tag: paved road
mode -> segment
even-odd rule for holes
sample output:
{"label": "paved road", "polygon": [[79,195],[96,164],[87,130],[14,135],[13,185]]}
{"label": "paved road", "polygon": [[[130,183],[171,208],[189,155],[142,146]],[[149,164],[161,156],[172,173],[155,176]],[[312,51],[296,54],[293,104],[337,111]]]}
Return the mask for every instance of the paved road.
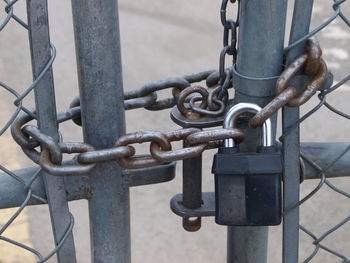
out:
{"label": "paved road", "polygon": [[[124,84],[126,90],[138,88],[145,82],[170,76],[177,76],[199,70],[217,67],[222,35],[222,30],[219,19],[219,1],[201,0],[190,1],[182,0],[164,2],[159,0],[150,1],[144,0],[132,1],[120,0],[120,7]],[[181,191],[181,181],[179,175],[174,181],[166,184],[148,186],[131,189],[132,247],[133,262],[225,262],[226,246],[225,228],[215,225],[212,218],[203,219],[203,228],[197,233],[186,233],[181,226],[181,220],[169,210],[169,201],[173,195]],[[70,5],[69,1],[50,1],[51,37],[58,51],[54,67],[57,100],[59,110],[64,110],[78,93]],[[15,87],[24,87],[31,82],[28,44],[26,32],[13,23],[0,34],[0,78]],[[349,214],[349,204],[347,199],[339,196],[325,188],[302,208],[301,222],[319,234]],[[350,141],[349,133],[350,123],[325,110],[321,110],[302,125],[302,141]],[[21,230],[11,234],[17,238],[27,242],[45,253],[51,249],[52,240],[48,213],[45,205],[27,209],[20,220]],[[346,75],[349,65],[349,33],[341,22],[335,22],[320,35],[324,49],[324,54],[331,69],[335,71],[337,80]],[[127,132],[149,129],[165,131],[177,127],[170,120],[168,111],[152,113],[142,110],[127,111]],[[89,262],[89,227],[86,201],[79,201],[69,204],[76,220],[75,235],[78,258],[81,263]],[[324,242],[350,256],[349,223]],[[2,155],[1,161],[6,161],[10,168],[26,167],[30,164],[15,146],[4,139],[2,144],[18,154]],[[0,262],[8,263],[23,262],[31,262],[29,256],[0,243]],[[281,227],[272,227],[269,248],[269,262],[280,262]],[[349,110],[350,88],[346,85],[328,99],[344,110]],[[204,191],[213,190],[213,176],[209,173],[213,151],[204,154]],[[330,4],[325,0],[317,2],[314,10],[315,16],[314,26],[324,19],[325,15],[331,12]],[[61,126],[65,140],[81,140],[81,135],[73,124],[69,123]],[[310,238],[301,235],[301,258],[305,258],[313,249]],[[322,252],[314,262],[339,262],[332,257]],[[11,104],[1,103],[1,119],[5,119],[12,108]],[[318,182],[307,182],[302,184],[302,194],[305,195]],[[335,183],[350,192],[350,186],[347,180],[337,179]],[[302,108],[304,113],[318,102],[314,100]],[[24,15],[23,1],[18,3],[18,13]],[[0,212],[0,223],[11,212]],[[179,173],[182,165],[178,165]],[[31,104],[30,98],[26,103]]]}

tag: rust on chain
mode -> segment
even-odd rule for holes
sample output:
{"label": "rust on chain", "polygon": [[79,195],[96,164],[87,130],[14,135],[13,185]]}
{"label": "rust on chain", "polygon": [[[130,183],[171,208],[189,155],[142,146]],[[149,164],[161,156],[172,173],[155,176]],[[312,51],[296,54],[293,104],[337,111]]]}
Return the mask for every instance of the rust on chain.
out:
{"label": "rust on chain", "polygon": [[33,139],[31,139],[22,132],[22,126],[34,119],[30,115],[24,114],[22,115],[21,115],[17,118],[15,120],[11,127],[11,134],[14,140],[23,148],[29,149],[33,149],[39,146],[40,144],[39,142]]}
{"label": "rust on chain", "polygon": [[327,74],[327,68],[326,64],[322,58],[320,61],[320,65],[319,70],[315,77],[310,80],[307,84],[306,87],[303,92],[290,100],[287,104],[287,106],[292,107],[297,107],[303,104],[309,100],[319,89],[323,84],[326,78]]}
{"label": "rust on chain", "polygon": [[291,63],[287,66],[287,67],[282,73],[278,79],[276,83],[276,88],[277,94],[279,94],[284,90],[286,89],[289,83],[294,76],[302,69],[305,64],[309,55],[305,54],[296,59]]}
{"label": "rust on chain", "polygon": [[[173,150],[167,150],[162,148],[158,143],[152,141],[150,148],[151,153],[154,158],[162,162],[169,162],[174,161],[181,160],[194,157],[198,155],[203,152],[206,148],[207,144],[205,143],[195,145],[179,149]],[[200,129],[194,128],[188,128],[186,129],[177,130],[165,133],[165,135],[169,142],[184,140],[190,135],[197,132],[200,132]]]}
{"label": "rust on chain", "polygon": [[[93,169],[96,164],[95,163],[89,164],[80,164],[74,159],[69,161],[65,161],[58,165],[53,163],[50,159],[50,155],[48,150],[44,148],[41,153],[39,163],[43,170],[47,172],[52,175],[59,176],[68,176],[83,175],[89,172]],[[89,151],[93,151],[94,149],[93,147],[84,143],[59,143],[59,146],[62,153],[70,153],[68,154],[77,153],[81,153]]]}
{"label": "rust on chain", "polygon": [[[180,77],[181,78],[169,78],[152,82],[150,83],[145,84],[141,89],[137,90],[136,89],[136,93],[137,97],[148,96],[150,93],[166,89],[171,88],[171,89],[176,88],[181,90],[189,86],[190,86],[190,82],[185,79]],[[159,100],[156,100],[152,105],[145,107],[148,110],[160,110],[172,107],[176,104],[175,98],[173,96],[172,98],[168,98]]]}
{"label": "rust on chain", "polygon": [[318,73],[321,61],[322,51],[319,43],[316,37],[312,36],[314,37],[309,38],[307,42],[306,48],[308,56],[308,59],[305,68],[305,72],[310,75],[315,75]]}
{"label": "rust on chain", "polygon": [[289,87],[282,92],[283,93],[278,94],[275,98],[252,117],[249,121],[249,125],[250,127],[255,128],[262,125],[265,121],[278,111],[278,110],[284,106],[293,98],[298,94],[298,90],[294,87]]}
{"label": "rust on chain", "polygon": [[95,163],[113,161],[115,161],[120,158],[126,157],[130,157],[134,155],[135,155],[135,150],[133,147],[127,146],[118,146],[111,148],[92,151],[82,153],[77,156],[77,161],[82,164]]}
{"label": "rust on chain", "polygon": [[188,145],[195,145],[203,143],[208,143],[216,141],[223,140],[231,138],[241,142],[244,138],[245,134],[243,130],[235,128],[220,128],[222,129],[218,129],[201,131],[191,134],[187,136],[186,141]]}
{"label": "rust on chain", "polygon": [[[214,104],[216,107],[216,109],[208,109],[204,109],[199,106],[196,105],[197,100],[198,101],[202,101],[202,98],[200,97],[192,97],[189,102],[190,108],[190,110],[196,113],[198,113],[202,115],[216,116],[221,115],[224,113],[225,109],[225,104],[224,102],[217,99],[212,99],[211,102],[212,108]],[[210,95],[209,94],[208,99],[209,101],[209,98]],[[210,94],[212,93],[213,92],[209,93]]]}
{"label": "rust on chain", "polygon": [[201,103],[198,107],[204,109],[207,107],[207,101],[209,94],[209,93],[204,87],[198,86],[190,86],[185,89],[180,93],[178,98],[177,107],[181,114],[186,117],[190,119],[198,119],[202,116],[200,114],[195,112],[191,109],[185,106],[186,99],[190,96],[194,94],[200,94],[201,96]]}
{"label": "rust on chain", "polygon": [[[142,131],[144,132],[139,132],[127,134],[119,138],[115,145],[116,147],[121,146],[126,146],[134,148],[129,144],[139,143],[150,142],[155,142],[160,145],[163,149],[167,150],[171,150],[171,145],[164,134],[160,132],[156,131]],[[153,166],[162,164],[161,162],[150,155],[145,156],[137,156],[124,157],[116,160],[120,165],[127,168],[141,168]]]}
{"label": "rust on chain", "polygon": [[202,105],[197,106],[196,103],[198,101],[203,101],[203,98],[198,96],[194,96],[190,99],[189,103],[190,107],[190,110],[201,115],[218,116],[223,114],[224,113],[226,104],[228,100],[228,93],[226,90],[226,94],[222,100],[217,99],[217,95],[221,90],[221,86],[216,86],[218,87],[208,87],[209,90],[207,100],[207,105],[208,109],[203,108],[201,107]]}
{"label": "rust on chain", "polygon": [[[223,96],[221,100],[217,99],[217,97],[220,93],[222,90],[222,86],[218,86],[214,88],[213,89],[209,94],[208,99],[208,108],[211,110],[218,110],[218,105],[220,109],[220,103],[218,103],[218,101],[223,102],[225,106],[226,105],[228,101],[229,96],[227,90],[225,90]],[[220,114],[222,114],[221,112]]]}
{"label": "rust on chain", "polygon": [[[248,122],[251,127],[256,127],[262,125],[265,120],[269,118],[282,107],[286,105],[290,107],[299,107],[310,99],[319,89],[323,84],[326,79],[327,73],[327,67],[325,62],[321,57],[322,51],[316,38],[309,38],[307,44],[307,53],[294,60],[281,74],[276,83],[277,96],[269,103]],[[303,90],[300,93],[297,88],[288,85],[289,83],[294,76],[303,69],[304,67],[306,73],[312,76]]]}
{"label": "rust on chain", "polygon": [[[40,131],[36,126],[31,125],[27,125],[22,128],[23,135],[24,134],[31,137],[35,140],[39,142],[45,149],[47,149],[50,155],[50,160],[55,164],[60,164],[62,161],[62,153],[59,146],[57,142],[53,140],[53,138],[42,133]],[[29,151],[33,151],[33,154],[37,154],[38,156],[41,154],[34,149],[28,149]]]}

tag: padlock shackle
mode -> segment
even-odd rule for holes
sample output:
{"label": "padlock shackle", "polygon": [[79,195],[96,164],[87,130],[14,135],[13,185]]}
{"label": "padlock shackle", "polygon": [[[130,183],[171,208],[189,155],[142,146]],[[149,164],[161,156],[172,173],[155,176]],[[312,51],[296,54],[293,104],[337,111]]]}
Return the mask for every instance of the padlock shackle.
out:
{"label": "padlock shackle", "polygon": [[[234,128],[234,126],[238,118],[241,114],[249,112],[254,114],[260,111],[261,107],[256,104],[250,103],[241,103],[234,105],[227,113],[224,120],[223,125],[224,128]],[[263,124],[262,140],[263,146],[267,147],[272,146],[273,146],[272,137],[272,133],[271,120],[267,119]],[[226,139],[224,142],[224,146],[227,147],[234,147],[235,145],[234,140],[232,139]]]}

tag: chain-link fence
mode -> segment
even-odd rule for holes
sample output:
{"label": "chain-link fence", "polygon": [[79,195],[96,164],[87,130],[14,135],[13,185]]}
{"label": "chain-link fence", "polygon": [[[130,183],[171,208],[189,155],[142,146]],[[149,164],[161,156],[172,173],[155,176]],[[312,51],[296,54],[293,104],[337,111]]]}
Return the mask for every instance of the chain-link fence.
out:
{"label": "chain-link fence", "polygon": [[[21,185],[22,189],[20,192],[25,198],[20,197],[21,203],[14,205],[19,207],[2,226],[0,232],[0,239],[5,242],[34,254],[37,258],[36,262],[47,262],[63,245],[71,233],[74,225],[74,217],[69,213],[70,220],[63,234],[58,241],[56,246],[53,247],[51,252],[43,256],[40,252],[29,245],[25,242],[20,242],[16,239],[7,237],[5,233],[9,232],[15,236],[23,236],[26,229],[23,228],[18,232],[11,233],[8,228],[17,228],[19,226],[15,223],[19,216],[28,205],[35,203],[47,203],[46,195],[43,198],[43,193],[38,193],[32,189],[32,185],[38,182],[38,178],[41,169],[37,168],[31,171],[27,174],[21,176],[15,171],[11,171],[1,164],[0,169],[5,173],[1,175],[5,177],[3,183],[10,182],[11,185],[17,186]],[[45,66],[39,65],[40,69],[35,69],[36,58],[32,57],[34,76],[34,80],[28,87],[24,88],[17,87],[13,88],[5,83],[1,82],[1,88],[12,96],[3,95],[3,102],[8,101],[13,101],[15,109],[12,113],[6,113],[10,116],[2,127],[0,134],[2,135],[9,130],[15,119],[19,116],[21,112],[25,112],[27,116],[34,119],[38,119],[35,111],[28,109],[25,100],[29,105],[33,105],[27,99],[38,85],[38,83],[48,76],[48,72],[52,70],[51,68],[56,56],[56,51],[54,46],[50,44],[50,52],[49,59],[45,61]],[[4,14],[0,26],[0,31],[4,30],[9,23],[13,23],[22,28],[24,32],[28,31],[29,26],[26,20],[31,18],[34,20],[35,18],[31,9],[35,4],[28,2],[27,7],[30,11],[27,19],[18,17],[15,12],[15,7],[18,0],[13,1],[4,1]],[[2,260],[11,260],[7,255],[7,251],[11,251],[11,246],[7,246],[3,249],[4,257]],[[40,3],[35,6],[45,10],[45,3]],[[31,49],[39,48],[31,43]],[[5,207],[12,207],[12,204],[4,204]],[[7,157],[6,152],[4,147],[3,155]],[[45,19],[45,14],[42,14],[42,18]],[[36,27],[32,27],[33,32]],[[19,260],[23,260],[20,256]],[[31,96],[30,100],[34,99]],[[31,34],[32,37],[36,37]]]}
{"label": "chain-link fence", "polygon": [[[3,5],[5,11],[1,17],[0,30],[4,30],[9,23],[15,24],[26,32],[30,26],[29,38],[34,79],[27,88],[12,87],[6,83],[0,82],[1,87],[7,94],[3,96],[4,100],[14,102],[13,112],[7,114],[7,121],[3,122],[0,134],[8,139],[9,130],[12,124],[13,133],[20,145],[29,158],[38,163],[51,174],[66,175],[90,171],[97,163],[118,159],[120,164],[129,168],[136,168],[192,157],[209,148],[216,148],[222,139],[243,137],[237,130],[216,129],[207,133],[195,129],[177,132],[130,135],[117,142],[114,148],[98,151],[86,144],[75,144],[61,143],[56,151],[57,143],[50,144],[52,138],[59,137],[56,128],[56,120],[52,121],[49,128],[44,125],[40,129],[48,128],[47,132],[39,131],[34,127],[21,129],[30,120],[36,119],[42,123],[51,118],[43,116],[45,111],[55,114],[55,103],[53,95],[50,91],[44,95],[40,95],[40,85],[53,88],[51,67],[56,57],[55,46],[49,42],[48,34],[42,31],[48,30],[46,1],[27,1],[28,16],[27,20],[16,15],[15,6],[20,3],[16,1],[5,1]],[[66,198],[58,191],[45,192],[42,188],[33,186],[45,184],[50,190],[50,180],[40,181],[40,168],[23,170],[16,172],[7,168],[8,161],[3,161],[0,168],[4,172],[1,179],[4,187],[17,187],[21,184],[21,189],[13,193],[22,195],[0,199],[5,202],[2,207],[20,207],[3,224],[0,230],[0,240],[28,251],[37,257],[37,262],[46,262],[60,250],[59,259],[68,258],[75,260],[72,232],[74,220],[68,209]],[[194,111],[190,115],[202,114],[210,116],[209,120],[223,114],[225,93],[232,83],[232,72],[225,70],[225,54],[236,55],[236,40],[238,21],[238,17],[236,21],[222,21],[225,29],[224,42],[225,47],[222,52],[219,71],[211,70],[150,83],[137,90],[124,93],[124,105],[126,110],[144,107],[149,110],[161,110],[173,107],[177,104],[180,112],[185,116],[189,107]],[[304,121],[311,119],[321,109],[326,108],[345,120],[350,118],[345,109],[339,109],[328,98],[342,88],[350,78],[344,65],[338,64],[329,56],[335,53],[341,56],[343,50],[347,50],[349,20],[347,19],[346,12],[349,8],[346,0],[340,1],[323,1],[321,6],[325,8],[331,6],[334,10],[331,15],[322,18],[315,12],[316,20],[323,23],[314,24],[310,33],[302,37],[298,36],[285,50],[288,65],[295,58],[287,53],[304,41],[328,28],[331,23],[337,22],[337,30],[328,33],[336,38],[325,44],[340,47],[336,49],[323,49],[323,56],[334,74],[336,80],[332,86],[321,88],[317,94],[319,101],[317,105],[296,121],[288,115],[288,108],[284,113],[284,125],[289,128],[283,131],[280,141],[288,140]],[[28,205],[49,203],[52,218],[59,217],[64,219],[60,222],[52,220],[56,246],[46,256],[26,243],[5,236],[10,227],[17,227],[15,221]],[[312,176],[319,181],[314,189],[308,193],[297,203],[285,208],[284,213],[286,217],[314,200],[326,186],[340,197],[350,198],[348,192],[328,178],[346,174],[344,171],[337,171],[339,164],[348,154],[350,146],[342,143],[342,147],[336,148],[327,162],[317,156],[318,147],[314,151],[302,147],[300,156],[303,161],[303,174],[307,168],[317,174]],[[308,220],[312,225],[295,222],[303,233],[309,236],[314,247],[309,256],[300,261],[309,262],[325,252],[332,256],[326,255],[327,260],[341,260],[348,263],[348,251],[338,250],[337,239],[330,243],[326,240],[336,232],[345,231],[346,224],[350,219],[349,211],[345,207],[342,220],[332,222],[330,226],[321,230],[315,226],[320,220],[316,214],[312,220]],[[57,122],[61,123],[72,119],[80,125],[80,100],[75,98],[69,109],[57,115]],[[151,142],[151,157],[138,157],[130,160],[136,152],[130,151],[130,144],[145,142]],[[63,169],[58,166],[62,152],[81,153],[77,160],[65,163]],[[43,154],[33,150],[40,144],[49,149],[52,163],[46,166],[42,159]],[[287,259],[297,256],[297,246],[285,243],[284,262],[294,262]],[[207,94],[206,88],[195,87],[187,93],[180,93],[186,88],[200,81],[206,81],[207,87],[218,86],[215,91]],[[185,140],[189,143],[183,152],[171,152],[170,143],[176,140]],[[156,93],[164,89],[172,89],[173,93],[172,97],[160,100]],[[296,8],[308,10],[312,8],[312,1],[296,1]],[[208,105],[197,105],[198,99],[188,99],[189,94],[202,93],[202,102],[208,100]],[[38,90],[35,95],[37,111],[31,110],[28,105],[32,106],[34,89]],[[41,109],[50,102],[43,100],[46,95],[52,99],[50,109]],[[59,203],[47,201],[51,198],[65,199]],[[86,198],[86,195],[76,195],[73,199]],[[43,52],[39,49],[46,45],[49,49]],[[223,1],[222,10],[226,8],[228,1]],[[302,237],[301,247],[307,243]],[[69,194],[72,189],[62,189]],[[321,48],[324,40],[320,36]],[[56,164],[54,159],[55,153],[58,160]],[[344,36],[336,41],[338,35]],[[339,72],[333,72],[338,66]],[[24,117],[17,119],[22,113]],[[339,128],[343,125],[339,120]],[[287,236],[287,240],[295,238]],[[55,207],[61,208],[55,212]],[[51,137],[44,137],[47,133]],[[68,250],[61,247],[68,246]],[[179,107],[182,102],[183,108]]]}
{"label": "chain-link fence", "polygon": [[[322,230],[316,225],[323,220],[317,220],[317,211],[314,215],[315,221],[311,225],[300,222],[300,230],[309,236],[312,240],[314,248],[308,257],[303,259],[303,262],[310,262],[314,260],[318,253],[323,250],[333,256],[328,256],[321,252],[322,261],[330,262],[332,260],[341,260],[341,262],[348,262],[348,251],[343,249],[339,250],[337,243],[341,241],[334,238],[333,242],[326,242],[324,241],[336,231],[338,231],[346,236],[348,229],[343,227],[350,219],[348,210],[344,209],[341,214],[342,220],[338,221],[334,217],[334,222],[328,223],[328,227]],[[342,149],[329,158],[327,162],[320,163],[311,160],[307,153],[301,152],[301,158],[317,170],[318,174],[319,182],[312,190],[304,195],[298,203],[299,207],[312,200],[309,200],[322,193],[318,192],[326,186],[339,196],[349,198],[349,193],[340,186],[336,186],[329,177],[328,172],[349,152],[349,146],[345,145]],[[303,39],[306,39],[313,35],[316,35],[326,29],[332,23],[336,23],[336,26],[329,30],[336,31],[335,28],[341,28],[342,36],[338,36],[338,41],[331,40],[339,49],[346,48],[346,40],[350,24],[346,14],[348,9],[346,1],[336,1],[327,4],[332,6],[334,12],[328,17],[323,17],[322,21],[318,16],[316,20],[321,20],[321,24],[314,25],[310,33],[304,36],[299,40],[294,42],[286,48],[287,50],[294,46]],[[294,127],[298,126],[314,114],[323,107],[324,107],[343,118],[338,120],[337,127],[342,127],[342,123],[349,118],[346,108],[338,109],[339,105],[335,105],[329,102],[327,97],[336,90],[342,87],[350,78],[346,69],[347,67],[344,62],[344,65],[340,66],[341,70],[333,70],[336,80],[332,87],[322,91],[317,94],[319,101],[316,106],[306,113],[296,122]],[[290,131],[286,131],[282,137],[282,142],[284,135]],[[286,213],[291,212],[288,208]],[[301,8],[301,3],[297,8]],[[323,53],[327,56],[327,52]],[[331,62],[330,67],[333,68]],[[343,182],[343,187],[346,185]]]}

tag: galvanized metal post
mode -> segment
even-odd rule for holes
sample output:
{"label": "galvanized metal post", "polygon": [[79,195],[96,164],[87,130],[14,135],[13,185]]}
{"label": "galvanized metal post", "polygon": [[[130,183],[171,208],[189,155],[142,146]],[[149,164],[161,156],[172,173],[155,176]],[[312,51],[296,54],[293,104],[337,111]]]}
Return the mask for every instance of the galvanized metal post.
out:
{"label": "galvanized metal post", "polygon": [[[124,101],[123,96],[122,73],[117,0],[72,0],[73,17],[80,92],[81,100],[83,129],[85,142],[92,145],[97,149],[112,147],[118,137],[125,133]],[[90,175],[92,197],[89,203],[90,224],[92,244],[92,262],[101,263],[127,263],[131,261],[130,242],[129,188],[123,179],[121,167],[114,162],[110,162],[97,165]]]}
{"label": "galvanized metal post", "polygon": [[[236,102],[249,102],[256,103],[262,106],[266,105],[271,98],[275,87],[274,82],[283,69],[283,49],[287,4],[287,0],[241,0],[239,37],[238,40],[238,53],[234,86],[236,90]],[[228,227],[228,263],[266,263],[267,257],[268,227]],[[258,138],[256,131],[250,130],[243,146],[244,150],[255,150]],[[276,116],[273,119],[273,127],[276,127]]]}
{"label": "galvanized metal post", "polygon": [[[300,133],[299,126],[285,136],[283,144],[284,174],[284,209],[288,211],[284,216],[283,223],[283,263],[294,263],[298,262],[299,230],[299,206],[289,211],[289,208],[294,207],[299,200],[300,170],[299,160],[300,152]],[[292,27],[289,42],[291,44],[299,39],[308,33],[310,24],[313,4],[313,0],[295,0]],[[299,107],[294,108],[284,107],[283,110],[283,132],[287,131],[300,119]],[[287,55],[287,64],[288,64],[300,55],[304,53],[306,40],[291,49]]]}
{"label": "galvanized metal post", "polygon": [[[48,15],[47,0],[27,0],[28,24],[32,64],[32,68],[34,79],[38,77],[50,59],[51,55]],[[64,236],[70,224],[72,224],[71,217],[69,211],[64,182],[62,177],[53,176],[45,172],[40,172],[44,183],[50,214],[56,246]],[[35,87],[35,100],[38,125],[41,131],[58,141],[59,136],[58,131],[53,75],[51,67],[45,74]],[[57,253],[59,263],[75,263],[76,261],[74,242],[73,237],[71,233]]]}

